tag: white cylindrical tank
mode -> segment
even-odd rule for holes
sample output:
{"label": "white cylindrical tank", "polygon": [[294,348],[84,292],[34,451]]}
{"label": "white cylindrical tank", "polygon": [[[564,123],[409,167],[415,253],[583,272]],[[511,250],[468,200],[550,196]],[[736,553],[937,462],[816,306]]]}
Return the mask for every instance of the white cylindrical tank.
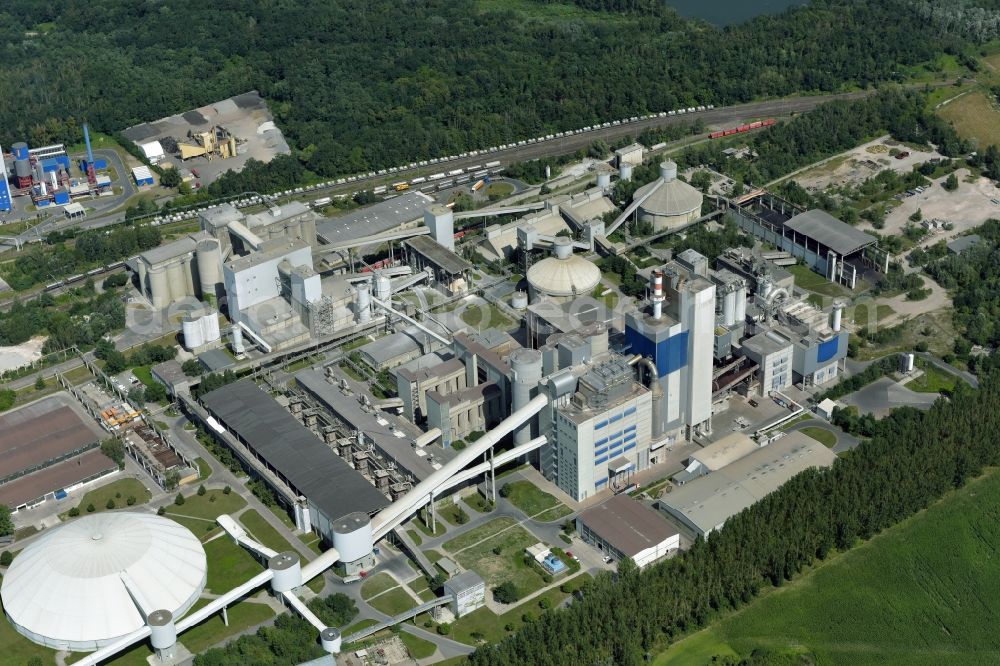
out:
{"label": "white cylindrical tank", "polygon": [[528,305],[528,294],[523,291],[516,291],[512,294],[511,301],[512,307],[516,309],[525,309]]}
{"label": "white cylindrical tank", "polygon": [[371,319],[371,287],[369,282],[363,282],[356,285],[355,310],[356,319],[358,323],[368,323]]}
{"label": "white cylindrical tank", "polygon": [[163,609],[154,611],[148,615],[146,621],[151,630],[150,637],[151,645],[158,653],[171,650],[175,646],[177,634],[172,613],[168,610]]}
{"label": "white cylindrical tank", "polygon": [[568,259],[573,253],[572,241],[568,238],[561,236],[555,238],[553,245],[553,252],[555,257],[559,259]]}
{"label": "white cylindrical tank", "polygon": [[234,354],[241,355],[245,353],[242,330],[238,324],[234,324],[231,330],[232,340],[232,347]]}
{"label": "white cylindrical tank", "polygon": [[271,583],[272,589],[277,593],[287,592],[302,585],[301,561],[299,555],[293,551],[285,551],[275,555],[268,560],[268,569],[273,572]]}
{"label": "white cylindrical tank", "polygon": [[736,293],[736,324],[744,324],[746,320],[747,291],[746,285],[744,282]]}
{"label": "white cylindrical tank", "polygon": [[183,346],[189,351],[204,345],[206,341],[204,335],[201,318],[187,316],[182,319],[182,324]]}
{"label": "white cylindrical tank", "polygon": [[374,284],[375,286],[375,297],[381,300],[388,300],[391,295],[391,278],[381,273],[376,273]]}
{"label": "white cylindrical tank", "polygon": [[337,628],[329,627],[320,632],[321,647],[329,653],[334,654],[340,653],[342,642],[341,632]]}
{"label": "white cylindrical tank", "polygon": [[213,342],[220,339],[221,335],[217,313],[214,310],[205,314],[201,319],[202,331],[206,342]]}
{"label": "white cylindrical tank", "polygon": [[196,294],[193,268],[194,256],[186,256],[181,259],[181,265],[184,277],[185,291],[185,296],[193,296]]}
{"label": "white cylindrical tank", "polygon": [[621,181],[628,182],[632,181],[633,169],[633,165],[627,162],[623,162],[619,168],[619,178]]}
{"label": "white cylindrical tank", "polygon": [[[512,412],[515,412],[525,406],[531,399],[531,391],[537,387],[542,375],[542,353],[538,350],[522,348],[514,351],[510,354],[509,360],[512,373]],[[514,442],[518,445],[527,443],[530,439],[530,423],[526,423],[514,432]]]}
{"label": "white cylindrical tank", "polygon": [[167,307],[171,301],[171,293],[168,274],[164,267],[160,266],[156,266],[151,268],[148,273],[150,299],[155,309],[161,309]]}
{"label": "white cylindrical tank", "polygon": [[915,360],[915,355],[912,353],[907,353],[906,356],[906,372],[913,372],[914,368]]}
{"label": "white cylindrical tank", "polygon": [[186,296],[186,280],[184,274],[184,269],[179,261],[174,261],[166,267],[167,282],[169,286],[169,299],[168,303],[181,300]]}
{"label": "white cylindrical tank", "polygon": [[333,528],[333,545],[340,555],[340,561],[346,563],[354,562],[368,556],[372,553],[374,540],[371,520],[367,514],[360,512],[355,512],[345,516],[334,523]]}
{"label": "white cylindrical tank", "polygon": [[660,164],[660,177],[666,182],[670,182],[677,179],[677,163],[671,160],[667,160]]}
{"label": "white cylindrical tank", "polygon": [[736,305],[737,295],[736,291],[729,291],[725,293],[723,303],[723,311],[724,325],[729,326],[733,326],[736,321]]}
{"label": "white cylindrical tank", "polygon": [[839,333],[841,329],[842,323],[842,313],[843,309],[840,304],[835,304],[832,315],[832,324],[831,328],[835,333]]}
{"label": "white cylindrical tank", "polygon": [[218,240],[214,239],[207,239],[199,242],[196,246],[196,259],[201,293],[203,299],[207,299],[213,302],[218,296],[218,285],[222,283],[221,270],[221,252]]}
{"label": "white cylindrical tank", "polygon": [[597,175],[597,187],[601,188],[602,190],[606,191],[610,188],[611,180],[611,176],[610,172],[606,171],[600,171]]}

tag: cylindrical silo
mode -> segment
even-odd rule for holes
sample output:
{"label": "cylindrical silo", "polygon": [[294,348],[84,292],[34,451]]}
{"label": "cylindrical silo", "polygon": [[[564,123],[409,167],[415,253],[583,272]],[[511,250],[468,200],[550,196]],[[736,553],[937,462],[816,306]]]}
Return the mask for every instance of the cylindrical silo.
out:
{"label": "cylindrical silo", "polygon": [[219,295],[218,286],[222,283],[221,272],[221,252],[218,240],[214,239],[207,239],[199,242],[196,246],[196,261],[202,298],[214,304]]}
{"label": "cylindrical silo", "polygon": [[841,304],[837,303],[834,306],[832,317],[832,321],[831,328],[835,333],[839,333],[841,329],[842,323],[842,311],[843,309]]}
{"label": "cylindrical silo", "polygon": [[660,177],[666,182],[670,182],[676,180],[677,174],[677,163],[671,160],[668,160],[661,163],[660,168]]}
{"label": "cylindrical silo", "polygon": [[354,512],[343,517],[335,522],[333,526],[333,545],[340,555],[340,562],[348,563],[356,561],[371,555],[374,543],[372,526],[368,515],[361,512]]}
{"label": "cylindrical silo", "polygon": [[287,592],[302,585],[301,561],[297,553],[293,551],[287,551],[276,554],[268,560],[268,569],[273,572],[271,583],[273,591],[278,593]]}
{"label": "cylindrical silo", "polygon": [[166,270],[163,266],[155,266],[150,268],[148,273],[149,285],[149,295],[154,308],[159,309],[167,307],[171,301],[171,292],[169,284],[169,277]]}
{"label": "cylindrical silo", "polygon": [[737,294],[735,290],[729,290],[724,294],[723,307],[723,311],[724,325],[728,327],[733,326],[736,321],[736,301]]}
{"label": "cylindrical silo", "polygon": [[181,258],[181,265],[184,278],[185,296],[195,296],[196,292],[195,287],[195,278],[194,274],[195,266],[195,259],[193,255],[191,256],[186,256]]}
{"label": "cylindrical silo", "polygon": [[[542,375],[542,355],[540,351],[533,349],[518,349],[511,353],[509,358],[512,375],[512,413],[530,403],[532,390],[538,385]],[[516,445],[526,444],[531,438],[530,423],[526,423],[514,432],[514,441]]]}
{"label": "cylindrical silo", "polygon": [[184,347],[189,351],[202,346],[205,344],[205,340],[200,318],[187,316],[182,319],[182,331]]}
{"label": "cylindrical silo", "polygon": [[740,287],[736,293],[736,324],[745,324],[746,318],[747,291],[745,282],[742,282]]}
{"label": "cylindrical silo", "polygon": [[611,176],[610,172],[602,170],[598,172],[597,177],[597,187],[601,188],[602,190],[607,191],[610,187],[611,180]]}
{"label": "cylindrical silo", "polygon": [[326,627],[320,634],[321,647],[327,652],[333,654],[341,653],[342,638],[341,633],[337,628],[331,627]]}
{"label": "cylindrical silo", "polygon": [[32,171],[30,162],[29,145],[23,142],[19,142],[12,145],[12,150],[14,157],[14,173],[20,188],[26,188],[31,186],[32,178]]}
{"label": "cylindrical silo", "polygon": [[206,342],[214,342],[221,338],[218,316],[217,312],[212,311],[201,317],[201,328]]}
{"label": "cylindrical silo", "polygon": [[241,355],[245,353],[245,347],[244,347],[242,330],[238,324],[234,324],[231,330],[232,342],[232,349],[235,355]]}
{"label": "cylindrical silo", "polygon": [[512,294],[511,301],[512,307],[516,309],[525,309],[528,305],[528,294],[523,291],[516,291]]}
{"label": "cylindrical silo", "polygon": [[380,300],[387,301],[391,296],[391,279],[387,276],[381,273],[376,273],[374,282],[375,288],[375,297]]}
{"label": "cylindrical silo", "polygon": [[627,162],[623,162],[619,168],[619,180],[626,182],[630,182],[632,179],[633,169],[633,165]]}
{"label": "cylindrical silo", "polygon": [[174,261],[166,266],[167,279],[170,294],[168,303],[181,300],[186,296],[187,285],[184,273],[184,269],[180,261]]}
{"label": "cylindrical silo", "polygon": [[154,611],[147,616],[146,620],[147,624],[150,628],[150,639],[152,647],[156,650],[157,654],[169,653],[175,647],[177,635],[172,613],[168,610],[163,609]]}
{"label": "cylindrical silo", "polygon": [[368,323],[371,319],[371,287],[369,282],[363,282],[356,285],[355,308],[355,314],[358,323]]}

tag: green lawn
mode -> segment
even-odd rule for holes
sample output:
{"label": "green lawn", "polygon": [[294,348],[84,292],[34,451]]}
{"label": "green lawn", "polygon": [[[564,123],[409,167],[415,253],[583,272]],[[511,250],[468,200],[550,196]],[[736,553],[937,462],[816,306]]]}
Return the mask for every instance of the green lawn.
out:
{"label": "green lawn", "polygon": [[459,520],[459,517],[463,511],[466,517],[465,522],[466,523],[472,518],[463,508],[456,504],[452,503],[446,503],[445,505],[437,509],[437,514],[439,518],[443,518],[452,525],[458,526],[464,523]]}
{"label": "green lawn", "polygon": [[[287,527],[291,530],[295,530],[296,528],[294,522],[287,511],[279,505],[274,505],[268,508]],[[302,535],[303,539],[308,535]]]}
{"label": "green lawn", "polygon": [[413,530],[407,530],[408,536],[412,539],[416,546],[420,546],[422,543],[422,537],[417,531]]}
{"label": "green lawn", "polygon": [[198,467],[200,480],[204,481],[210,477],[212,472],[209,463],[199,456],[195,461]]}
{"label": "green lawn", "polygon": [[461,319],[468,325],[479,328],[497,328],[506,329],[512,326],[513,322],[495,305],[482,303],[471,303],[461,312]]}
{"label": "green lawn", "polygon": [[346,637],[354,633],[375,625],[379,624],[379,621],[371,618],[367,618],[358,621],[341,630],[342,636]]}
{"label": "green lawn", "polygon": [[[870,307],[855,306],[851,317],[858,328],[863,327],[868,325],[870,317]],[[884,304],[876,305],[875,311],[875,315],[878,321],[882,321],[895,314],[895,310],[891,306]]]}
{"label": "green lawn", "polygon": [[837,444],[837,437],[835,433],[827,429],[819,427],[804,427],[799,432],[818,441],[830,449]]}
{"label": "green lawn", "polygon": [[794,275],[796,286],[822,295],[834,297],[846,295],[848,291],[842,287],[829,281],[824,277],[813,271],[806,266],[797,264],[786,268]]}
{"label": "green lawn", "polygon": [[942,391],[950,391],[954,389],[956,384],[959,380],[953,375],[942,370],[931,364],[927,363],[921,369],[924,374],[906,383],[905,386],[913,391],[925,393],[939,393]]}
{"label": "green lawn", "polygon": [[443,545],[446,550],[453,553],[492,536],[501,530],[512,526],[516,524],[515,520],[509,517],[504,516],[490,521],[463,534],[447,541]]}
{"label": "green lawn", "polygon": [[226,535],[214,539],[204,545],[208,566],[206,589],[217,594],[222,594],[243,583],[262,571],[264,567],[245,549],[238,545]]}
{"label": "green lawn", "polygon": [[368,601],[369,605],[378,610],[388,615],[393,616],[403,612],[418,605],[416,601],[401,587],[396,587],[373,598]]}
{"label": "green lawn", "polygon": [[530,516],[534,516],[539,513],[546,512],[547,520],[554,520],[570,514],[571,510],[552,495],[540,489],[529,481],[521,480],[504,484],[501,489],[501,493],[506,495],[506,499]]}
{"label": "green lawn", "polygon": [[152,376],[150,366],[138,366],[132,369],[132,373],[138,378],[143,385],[147,387],[151,386],[156,382]]}
{"label": "green lawn", "polygon": [[657,658],[656,664],[675,666],[703,666],[715,654],[748,656],[753,649],[768,648],[782,653],[808,653],[811,663],[850,666],[885,664],[1000,664],[1000,637],[994,628],[1000,612],[1000,559],[995,555],[1000,545],[1000,521],[996,521],[996,508],[1000,502],[1000,476],[995,470],[859,547],[829,561],[790,584],[769,593],[707,629],[681,641]]}
{"label": "green lawn", "polygon": [[410,524],[415,526],[425,535],[429,537],[432,536],[440,536],[446,533],[446,528],[440,520],[436,521],[433,534],[430,529],[419,516],[412,520]]}
{"label": "green lawn", "polygon": [[361,594],[363,599],[367,600],[376,595],[398,586],[400,584],[388,574],[383,572],[369,578],[362,583]]}
{"label": "green lawn", "polygon": [[422,638],[409,633],[405,631],[401,631],[398,635],[410,653],[411,657],[418,660],[428,658],[436,652],[437,648],[435,644]]}
{"label": "green lawn", "polygon": [[[92,503],[96,512],[107,510],[107,503],[109,499],[114,499],[117,508],[127,508],[127,499],[131,496],[136,498],[135,507],[148,502],[151,497],[151,493],[140,481],[130,478],[122,478],[104,486],[88,491],[81,499],[77,505],[82,515],[87,515],[86,507]],[[67,514],[61,514],[63,518]]]}
{"label": "green lawn", "polygon": [[250,509],[240,514],[238,520],[254,539],[267,546],[279,552],[286,551],[294,551],[293,545],[284,537],[255,510]]}
{"label": "green lawn", "polygon": [[262,603],[256,603],[246,600],[229,607],[227,612],[229,623],[228,627],[222,622],[221,614],[217,614],[200,624],[190,629],[178,638],[191,652],[196,654],[207,650],[214,645],[238,634],[249,628],[264,622],[274,617],[274,613],[270,607]]}
{"label": "green lawn", "polygon": [[185,497],[185,503],[179,506],[172,503],[166,506],[166,515],[172,519],[188,527],[193,533],[204,541],[222,531],[215,521],[220,514],[232,514],[246,506],[245,500],[236,493],[231,493],[227,495],[220,489],[208,490],[204,496],[194,494]]}
{"label": "green lawn", "polygon": [[[539,542],[536,537],[520,526],[516,525],[498,534],[493,530],[494,535],[478,543],[454,550],[445,544],[453,554],[453,558],[465,568],[474,570],[482,576],[490,588],[506,581],[512,581],[522,596],[539,589],[543,584],[542,576],[538,571],[523,562],[525,548]],[[483,527],[499,522],[499,519],[489,523]],[[459,541],[466,535],[448,543]]]}
{"label": "green lawn", "polygon": [[487,513],[493,510],[494,506],[489,502],[479,493],[475,491],[475,493],[462,498],[466,505],[481,513]]}

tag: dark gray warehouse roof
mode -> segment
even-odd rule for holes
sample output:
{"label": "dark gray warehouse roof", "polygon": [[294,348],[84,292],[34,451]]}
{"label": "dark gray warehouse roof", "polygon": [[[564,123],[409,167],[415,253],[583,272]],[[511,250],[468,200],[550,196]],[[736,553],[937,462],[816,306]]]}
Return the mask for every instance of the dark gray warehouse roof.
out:
{"label": "dark gray warehouse roof", "polygon": [[813,209],[792,217],[785,223],[786,227],[807,236],[832,250],[841,256],[849,255],[877,241],[876,237],[861,231],[841,221],[822,210]]}
{"label": "dark gray warehouse roof", "polygon": [[357,471],[350,467],[313,433],[299,422],[251,380],[246,379],[210,392],[200,398],[210,412],[223,422],[300,493],[305,496],[332,521],[352,512],[372,513],[388,505],[388,500]]}
{"label": "dark gray warehouse roof", "polygon": [[652,548],[679,533],[659,513],[625,494],[614,496],[602,504],[588,509],[579,515],[579,520],[591,530],[626,556],[631,557],[646,549]]}
{"label": "dark gray warehouse roof", "polygon": [[417,236],[404,241],[404,243],[441,269],[450,274],[455,275],[460,274],[472,268],[472,264],[461,257],[454,252],[444,247],[428,236]]}
{"label": "dark gray warehouse roof", "polygon": [[408,223],[423,219],[424,211],[434,200],[418,191],[411,191],[334,218],[327,218],[317,224],[317,233],[328,243],[333,243],[353,240],[390,231]]}

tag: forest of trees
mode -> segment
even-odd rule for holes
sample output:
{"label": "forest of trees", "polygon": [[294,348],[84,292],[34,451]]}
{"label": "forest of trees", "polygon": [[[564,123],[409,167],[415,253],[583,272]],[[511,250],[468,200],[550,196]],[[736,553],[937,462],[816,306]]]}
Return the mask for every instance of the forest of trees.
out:
{"label": "forest of trees", "polygon": [[874,425],[873,437],[829,469],[804,471],[774,493],[728,521],[721,530],[672,559],[640,571],[623,562],[617,577],[601,573],[584,597],[567,608],[547,613],[497,644],[480,647],[472,657],[471,664],[544,665],[612,664],[630,666],[647,663],[647,657],[686,633],[705,625],[719,613],[744,606],[767,586],[779,586],[816,560],[823,560],[831,551],[847,549],[914,513],[990,466],[1000,465],[1000,375],[992,373],[978,391],[959,385],[951,401],[940,400],[927,412],[902,407]]}
{"label": "forest of trees", "polygon": [[[78,144],[82,120],[108,133],[254,89],[261,91],[296,152],[292,162],[323,176],[360,171],[487,146],[612,119],[700,103],[728,104],[798,92],[832,92],[901,79],[914,65],[934,61],[942,52],[961,53],[984,35],[944,16],[936,26],[921,16],[919,4],[908,0],[815,0],[809,6],[722,29],[682,18],[657,0],[577,0],[473,6],[456,0],[357,0],[284,2],[166,3],[109,0],[83,5],[73,0],[7,0],[0,9],[0,89],[7,91],[0,109],[0,145],[23,139],[36,146],[55,141]],[[72,43],[72,57],[52,57]]]}
{"label": "forest of trees", "polygon": [[43,348],[44,353],[62,350],[73,346],[84,347],[96,344],[103,336],[121,329],[125,324],[125,308],[119,293],[113,290],[88,298],[75,298],[68,306],[59,307],[51,295],[43,294],[28,303],[16,302],[0,318],[0,345],[14,345],[22,343],[34,336],[44,334],[48,336]]}

